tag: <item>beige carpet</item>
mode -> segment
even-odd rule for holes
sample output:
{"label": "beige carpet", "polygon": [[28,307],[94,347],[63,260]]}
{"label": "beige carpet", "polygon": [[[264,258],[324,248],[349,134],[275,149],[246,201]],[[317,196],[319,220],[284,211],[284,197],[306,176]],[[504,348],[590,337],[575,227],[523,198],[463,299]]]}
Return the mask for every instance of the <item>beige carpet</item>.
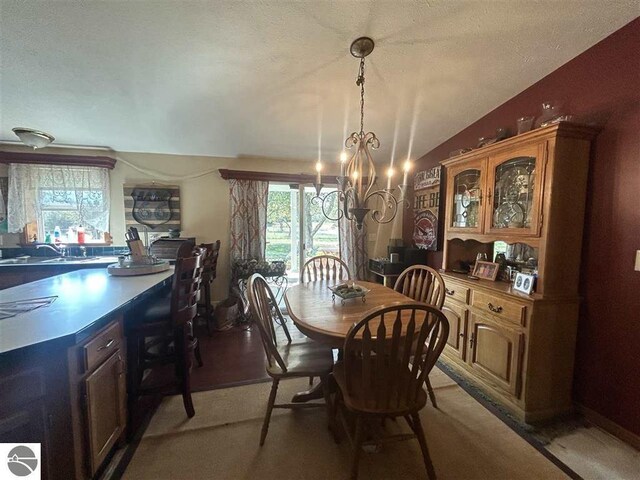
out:
{"label": "beige carpet", "polygon": [[[339,446],[335,444],[327,428],[324,408],[304,411],[275,410],[264,448],[259,447],[259,435],[270,384],[264,383],[241,387],[197,393],[193,396],[197,415],[191,420],[186,419],[180,396],[167,398],[156,413],[124,475],[126,480],[199,479],[231,480],[330,479],[348,478],[350,451],[346,438]],[[565,474],[478,403],[438,369],[431,377],[441,409],[426,406],[421,414],[431,454],[439,479],[567,479]],[[421,479],[426,477],[417,440],[385,444],[383,451],[362,455],[360,474],[361,480]],[[278,401],[288,400],[293,393],[307,389],[307,379],[281,382]],[[409,429],[404,422],[398,421],[391,429]]]}

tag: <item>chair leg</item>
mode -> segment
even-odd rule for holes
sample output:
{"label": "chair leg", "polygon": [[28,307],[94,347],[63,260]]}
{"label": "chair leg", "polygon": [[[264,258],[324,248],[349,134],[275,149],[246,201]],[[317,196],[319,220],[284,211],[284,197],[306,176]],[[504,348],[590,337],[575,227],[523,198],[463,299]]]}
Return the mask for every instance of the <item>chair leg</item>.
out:
{"label": "chair leg", "polygon": [[355,436],[353,446],[353,455],[350,478],[352,480],[357,480],[358,474],[358,469],[359,461],[361,453],[364,436],[363,427],[363,419],[362,415],[357,415],[356,419],[355,432]]}
{"label": "chair leg", "polygon": [[435,393],[431,384],[428,375],[425,380],[429,397],[431,401],[431,402],[436,409],[438,408]]}
{"label": "chair leg", "polygon": [[191,364],[190,352],[189,352],[187,347],[188,337],[187,325],[186,324],[181,327],[178,327],[174,336],[174,343],[176,350],[176,362],[179,371],[182,394],[184,406],[188,417],[191,418],[195,415],[195,410],[192,402],[190,376]]}
{"label": "chair leg", "polygon": [[333,403],[331,400],[331,390],[329,384],[330,378],[329,376],[325,376],[320,379],[322,387],[324,399],[325,401],[328,419],[328,427],[332,434],[333,434],[334,440],[338,445],[339,439],[336,428],[335,421]]}
{"label": "chair leg", "polygon": [[203,366],[203,364],[200,347],[200,342],[196,338],[195,341],[194,355],[196,359],[199,368]]}
{"label": "chair leg", "polygon": [[275,378],[274,377],[268,402],[267,409],[263,423],[262,432],[261,430],[260,446],[263,446],[266,438],[269,426],[271,416],[277,393],[279,383],[279,379]]}
{"label": "chair leg", "polygon": [[431,459],[429,453],[424,433],[418,411],[411,414],[412,419],[413,429],[419,442],[421,449],[427,473],[429,480],[436,480],[436,475],[434,467]]}

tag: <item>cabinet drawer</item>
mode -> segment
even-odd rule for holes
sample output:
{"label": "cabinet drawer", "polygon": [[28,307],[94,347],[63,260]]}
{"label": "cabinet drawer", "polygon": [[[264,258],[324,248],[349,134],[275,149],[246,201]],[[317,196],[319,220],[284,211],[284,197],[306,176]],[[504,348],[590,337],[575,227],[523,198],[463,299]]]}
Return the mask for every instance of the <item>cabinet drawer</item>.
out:
{"label": "cabinet drawer", "polygon": [[466,287],[459,283],[445,279],[445,287],[446,299],[453,299],[468,305],[469,295],[470,289]]}
{"label": "cabinet drawer", "polygon": [[113,352],[117,350],[121,343],[123,336],[120,322],[115,322],[98,334],[84,346],[84,365],[85,371],[89,371],[99,365],[102,361],[110,356]]}
{"label": "cabinet drawer", "polygon": [[481,310],[486,313],[507,321],[524,326],[526,315],[526,305],[507,300],[506,299],[474,290],[472,297],[472,306]]}

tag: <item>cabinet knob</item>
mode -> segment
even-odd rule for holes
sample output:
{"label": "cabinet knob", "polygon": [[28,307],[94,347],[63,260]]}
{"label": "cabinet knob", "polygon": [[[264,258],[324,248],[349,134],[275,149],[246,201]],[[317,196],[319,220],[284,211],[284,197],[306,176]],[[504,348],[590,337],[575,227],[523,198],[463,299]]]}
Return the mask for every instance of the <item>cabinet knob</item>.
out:
{"label": "cabinet knob", "polygon": [[465,334],[464,333],[460,333],[459,336],[459,337],[464,338],[465,336]]}
{"label": "cabinet knob", "polygon": [[489,309],[490,310],[495,313],[501,313],[503,309],[503,307],[498,305],[499,306],[495,306],[490,302],[487,304]]}
{"label": "cabinet knob", "polygon": [[446,294],[451,296],[454,295],[455,291],[453,290],[449,290],[449,289],[445,287],[445,292]]}

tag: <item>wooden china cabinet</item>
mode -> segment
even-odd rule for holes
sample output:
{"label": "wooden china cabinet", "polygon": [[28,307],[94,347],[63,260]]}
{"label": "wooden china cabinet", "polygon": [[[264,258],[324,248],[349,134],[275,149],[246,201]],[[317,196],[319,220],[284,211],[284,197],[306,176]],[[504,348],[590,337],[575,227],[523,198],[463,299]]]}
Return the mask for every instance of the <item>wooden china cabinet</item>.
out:
{"label": "wooden china cabinet", "polygon": [[[514,137],[441,162],[446,171],[445,218],[445,237],[443,263],[446,297],[443,310],[451,325],[448,343],[443,354],[444,361],[503,405],[521,420],[528,422],[541,421],[572,410],[571,393],[579,303],[578,286],[590,145],[597,132],[594,128],[568,123],[559,123]],[[530,253],[531,258],[518,258],[513,262],[537,271],[536,291],[529,295],[514,291],[508,281],[472,280],[461,270],[474,262],[478,253],[485,253],[491,262],[498,244]]]}

